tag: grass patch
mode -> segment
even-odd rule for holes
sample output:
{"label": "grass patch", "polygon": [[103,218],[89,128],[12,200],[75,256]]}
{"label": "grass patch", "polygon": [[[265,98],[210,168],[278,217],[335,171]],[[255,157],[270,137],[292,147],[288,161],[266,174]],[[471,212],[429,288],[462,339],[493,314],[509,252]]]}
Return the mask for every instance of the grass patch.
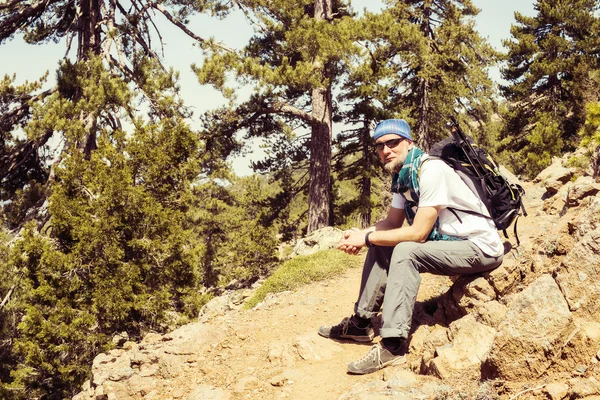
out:
{"label": "grass patch", "polygon": [[244,309],[251,309],[266,298],[267,294],[272,293],[276,293],[295,289],[312,282],[323,280],[340,275],[349,268],[362,267],[364,261],[364,257],[358,256],[352,256],[337,250],[334,249],[330,250],[324,250],[308,256],[299,256],[285,262],[276,270],[244,305]]}

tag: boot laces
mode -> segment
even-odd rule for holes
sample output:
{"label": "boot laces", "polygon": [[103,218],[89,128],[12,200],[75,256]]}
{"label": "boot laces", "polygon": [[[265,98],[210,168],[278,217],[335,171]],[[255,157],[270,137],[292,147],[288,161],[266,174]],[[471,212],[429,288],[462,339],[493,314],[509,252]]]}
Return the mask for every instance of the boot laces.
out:
{"label": "boot laces", "polygon": [[368,362],[368,363],[375,362],[378,364],[381,364],[381,345],[377,344],[371,347],[371,348],[364,357],[354,363],[357,365],[362,364]]}

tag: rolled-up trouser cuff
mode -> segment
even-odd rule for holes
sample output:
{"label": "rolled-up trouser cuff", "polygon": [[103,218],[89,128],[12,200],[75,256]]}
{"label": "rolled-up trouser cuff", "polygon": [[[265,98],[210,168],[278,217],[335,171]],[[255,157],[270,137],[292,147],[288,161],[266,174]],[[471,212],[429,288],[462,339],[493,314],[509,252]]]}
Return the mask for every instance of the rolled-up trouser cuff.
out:
{"label": "rolled-up trouser cuff", "polygon": [[405,339],[407,339],[409,335],[409,330],[407,329],[385,328],[381,328],[380,331],[380,336],[383,338],[388,338],[397,337]]}

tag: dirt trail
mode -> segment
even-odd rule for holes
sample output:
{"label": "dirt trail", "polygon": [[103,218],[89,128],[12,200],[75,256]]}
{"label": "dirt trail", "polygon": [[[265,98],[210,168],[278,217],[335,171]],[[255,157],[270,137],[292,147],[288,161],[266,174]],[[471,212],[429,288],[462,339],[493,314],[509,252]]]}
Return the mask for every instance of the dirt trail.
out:
{"label": "dirt trail", "polygon": [[[364,356],[371,344],[335,341],[321,337],[316,333],[319,325],[337,323],[351,314],[360,283],[360,269],[350,269],[341,277],[308,285],[297,292],[287,292],[278,294],[266,301],[261,308],[244,311],[235,311],[209,321],[214,326],[219,326],[225,333],[225,339],[208,350],[199,360],[195,375],[180,376],[182,385],[190,386],[191,381],[225,389],[240,399],[271,399],[288,398],[298,400],[336,399],[357,383],[365,383],[381,378],[385,370],[365,376],[354,376],[346,373],[347,364]],[[418,301],[440,294],[448,289],[450,282],[448,278],[429,276],[423,280]]]}
{"label": "dirt trail", "polygon": [[[214,337],[203,344],[198,342],[197,348],[203,348],[202,352],[189,361],[189,367],[173,378],[167,387],[157,388],[158,398],[185,398],[192,390],[200,385],[220,388],[231,394],[233,399],[283,399],[306,400],[337,399],[356,385],[383,379],[390,372],[388,368],[373,374],[361,376],[349,375],[346,371],[347,364],[364,356],[371,345],[348,342],[340,342],[320,337],[316,332],[320,325],[337,323],[351,314],[358,291],[361,272],[360,268],[348,270],[344,275],[327,281],[312,283],[297,291],[276,294],[254,310],[235,310],[206,321]],[[534,187],[528,187],[529,217],[519,220],[519,236],[524,248],[530,248],[534,237],[542,231],[551,229],[552,221],[539,218],[540,194]],[[417,301],[423,301],[440,295],[447,291],[451,284],[450,278],[424,274]],[[396,370],[407,367],[392,367]],[[358,256],[364,258],[365,252]]]}

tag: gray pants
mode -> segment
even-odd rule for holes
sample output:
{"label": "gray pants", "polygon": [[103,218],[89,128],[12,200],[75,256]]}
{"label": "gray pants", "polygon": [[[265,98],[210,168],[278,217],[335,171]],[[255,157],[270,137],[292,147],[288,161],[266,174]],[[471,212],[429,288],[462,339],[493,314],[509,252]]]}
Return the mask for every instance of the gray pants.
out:
{"label": "gray pants", "polygon": [[385,302],[382,312],[382,327],[380,331],[381,337],[395,337],[408,338],[414,306],[421,279],[419,273],[424,272],[447,276],[478,273],[491,270],[498,267],[502,262],[502,257],[488,257],[474,244],[468,240],[459,241],[431,241],[423,243],[409,242],[400,243],[394,247],[373,247],[369,249],[363,269],[360,291],[354,310],[355,314],[364,318],[371,318],[377,315]]}

